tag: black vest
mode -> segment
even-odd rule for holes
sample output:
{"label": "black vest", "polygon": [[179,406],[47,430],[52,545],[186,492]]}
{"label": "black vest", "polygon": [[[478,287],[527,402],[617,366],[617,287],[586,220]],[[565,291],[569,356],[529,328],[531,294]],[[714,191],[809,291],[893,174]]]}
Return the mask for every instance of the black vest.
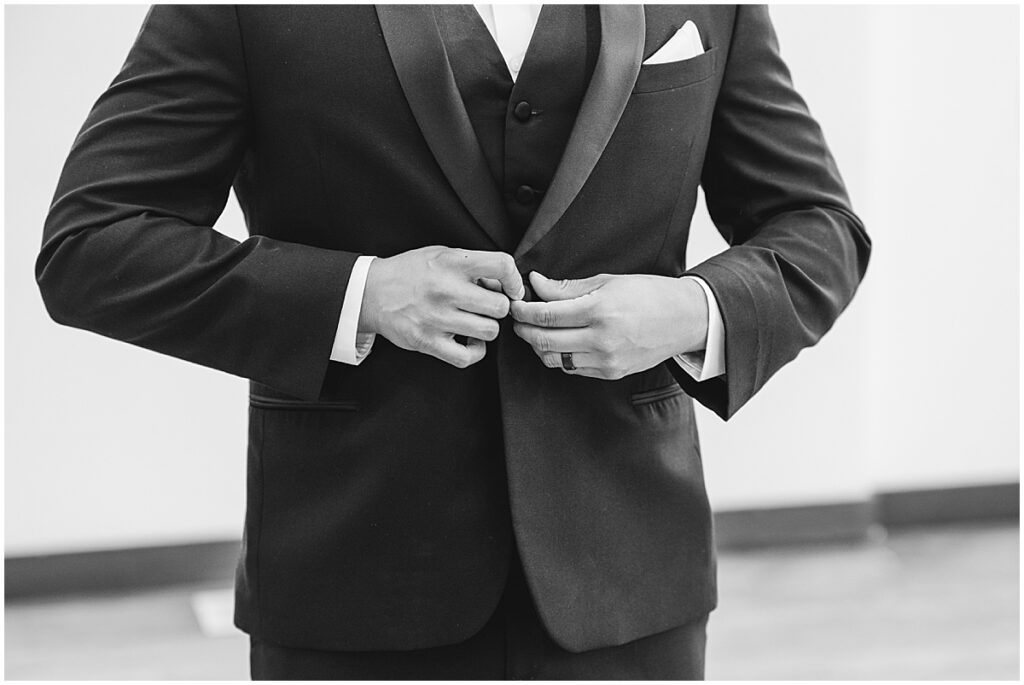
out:
{"label": "black vest", "polygon": [[577,5],[545,5],[542,9],[517,79],[513,81],[500,51],[476,10],[470,5],[440,5],[434,11],[457,86],[494,181],[500,188],[511,224],[520,236],[526,231],[559,164],[596,62],[600,40],[599,14],[596,7]]}

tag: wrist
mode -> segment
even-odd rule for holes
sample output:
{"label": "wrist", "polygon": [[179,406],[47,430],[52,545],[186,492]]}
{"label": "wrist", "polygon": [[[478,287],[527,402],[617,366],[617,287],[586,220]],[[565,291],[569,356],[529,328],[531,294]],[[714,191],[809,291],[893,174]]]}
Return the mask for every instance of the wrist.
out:
{"label": "wrist", "polygon": [[376,258],[370,263],[363,292],[357,331],[361,334],[381,334],[379,323],[380,308],[379,296],[386,269],[386,259]]}
{"label": "wrist", "polygon": [[684,354],[706,350],[709,324],[709,303],[701,285],[692,278],[683,277],[675,279],[678,287],[678,300],[681,305],[680,324],[678,329],[681,333],[679,354]]}

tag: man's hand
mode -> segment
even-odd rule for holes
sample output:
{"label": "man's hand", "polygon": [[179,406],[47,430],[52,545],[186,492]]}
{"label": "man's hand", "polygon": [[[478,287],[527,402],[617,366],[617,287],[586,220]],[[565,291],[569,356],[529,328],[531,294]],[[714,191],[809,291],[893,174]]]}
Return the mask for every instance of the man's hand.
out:
{"label": "man's hand", "polygon": [[[406,252],[393,257],[373,260],[369,269],[360,312],[358,332],[380,334],[399,347],[428,354],[459,368],[465,368],[481,360],[486,352],[485,341],[495,340],[499,331],[498,321],[509,313],[510,299],[521,299],[525,292],[522,279],[511,256],[500,252],[473,251],[436,246],[431,246]],[[501,287],[497,292],[482,286],[482,282]],[[455,335],[467,337],[466,345],[454,340]]]}
{"label": "man's hand", "polygon": [[531,271],[530,279],[536,294],[547,302],[512,302],[511,307],[515,332],[532,346],[545,365],[551,368],[562,368],[561,352],[571,352],[576,369],[567,373],[609,380],[613,380],[648,369],[678,354],[705,349],[708,320],[708,301],[699,285],[691,280],[649,275],[598,275],[587,279],[555,281]]}

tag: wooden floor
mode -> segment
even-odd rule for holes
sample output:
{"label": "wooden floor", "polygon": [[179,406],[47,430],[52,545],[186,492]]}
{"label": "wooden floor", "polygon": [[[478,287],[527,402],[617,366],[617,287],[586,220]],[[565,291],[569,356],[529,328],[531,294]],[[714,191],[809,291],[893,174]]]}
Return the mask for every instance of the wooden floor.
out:
{"label": "wooden floor", "polygon": [[[722,553],[719,560],[720,604],[709,622],[708,679],[1013,679],[1019,679],[1019,534],[1016,525],[934,528],[903,532],[856,545],[806,547]],[[239,634],[215,637],[201,631],[194,609],[197,587],[122,596],[11,604],[5,614],[5,676],[9,679],[247,679],[247,639]],[[217,633],[218,594],[206,592],[206,633]]]}

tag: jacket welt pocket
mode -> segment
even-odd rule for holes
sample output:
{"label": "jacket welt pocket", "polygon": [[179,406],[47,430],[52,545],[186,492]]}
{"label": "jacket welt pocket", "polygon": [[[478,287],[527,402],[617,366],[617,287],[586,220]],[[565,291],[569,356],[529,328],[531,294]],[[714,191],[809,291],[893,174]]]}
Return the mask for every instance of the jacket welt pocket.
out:
{"label": "jacket welt pocket", "polygon": [[699,55],[682,61],[645,65],[641,66],[632,92],[635,94],[656,92],[676,89],[691,85],[707,79],[715,73],[716,49],[712,48]]}
{"label": "jacket welt pocket", "polygon": [[649,404],[666,400],[677,396],[683,394],[682,386],[674,382],[670,385],[631,394],[630,401],[635,406],[639,406]]}
{"label": "jacket welt pocket", "polygon": [[255,408],[264,409],[295,411],[313,410],[318,411],[355,411],[359,409],[358,403],[352,400],[307,402],[307,401],[278,398],[261,395],[250,394],[250,406]]}

